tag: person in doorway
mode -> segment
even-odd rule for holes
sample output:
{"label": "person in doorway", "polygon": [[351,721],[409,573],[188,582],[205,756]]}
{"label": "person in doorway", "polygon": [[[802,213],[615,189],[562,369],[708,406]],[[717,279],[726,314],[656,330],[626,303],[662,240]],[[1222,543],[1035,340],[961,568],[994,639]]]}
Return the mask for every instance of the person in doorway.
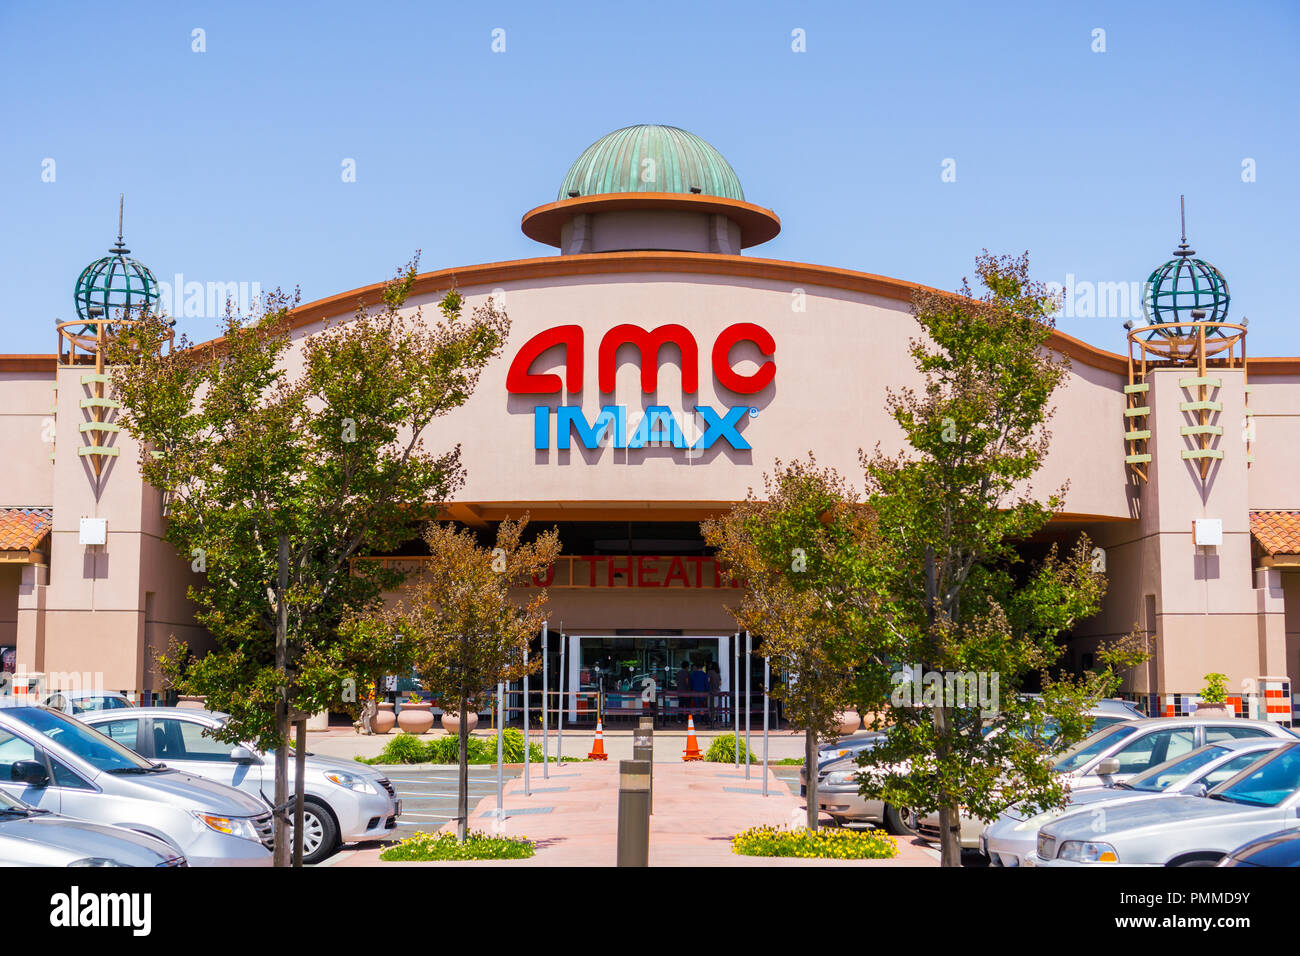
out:
{"label": "person in doorway", "polygon": [[708,686],[708,700],[711,724],[716,723],[716,717],[720,709],[721,701],[721,684],[720,669],[716,661],[709,663],[707,672]]}
{"label": "person in doorway", "polygon": [[690,662],[687,657],[680,664],[676,676],[675,688],[679,713],[683,713],[690,708]]}
{"label": "person in doorway", "polygon": [[707,712],[708,706],[708,678],[701,664],[696,663],[690,677],[692,708],[698,712]]}

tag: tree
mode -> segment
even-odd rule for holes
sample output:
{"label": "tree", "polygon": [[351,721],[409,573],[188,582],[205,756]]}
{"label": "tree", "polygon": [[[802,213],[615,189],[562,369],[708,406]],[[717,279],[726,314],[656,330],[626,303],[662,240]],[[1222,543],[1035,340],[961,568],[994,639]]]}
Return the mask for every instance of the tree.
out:
{"label": "tree", "polygon": [[232,715],[217,737],[232,742],[251,740],[276,754],[276,863],[287,862],[287,741],[290,720],[340,704],[355,684],[355,665],[338,643],[336,627],[345,615],[372,607],[402,576],[374,562],[353,563],[354,556],[392,550],[411,534],[412,523],[450,496],[464,479],[459,446],[437,454],[426,449],[426,431],[436,419],[467,401],[485,364],[500,353],[509,320],[490,303],[464,316],[461,296],[453,290],[440,300],[438,319],[426,323],[420,308],[404,308],[415,282],[418,255],[385,286],[378,302],[359,302],[354,317],[293,343],[289,319],[299,297],[275,292],[248,318],[227,310],[223,339],[198,347],[183,339],[176,351],[164,352],[168,323],[153,315],[120,338],[112,354],[114,391],[123,404],[119,422],[140,443],[142,476],[165,496],[166,537],[205,579],[205,586],[190,589],[198,622],[212,634],[217,648],[201,657],[179,643],[159,660],[164,672],[181,692],[206,695],[210,707]]}
{"label": "tree", "polygon": [[522,537],[529,520],[526,514],[517,521],[503,520],[497,527],[494,548],[482,547],[473,531],[450,524],[430,524],[424,535],[431,554],[423,574],[409,582],[386,620],[395,622],[415,649],[416,668],[424,686],[436,696],[445,712],[453,707],[460,714],[459,741],[458,839],[463,843],[468,827],[468,713],[478,709],[496,683],[516,680],[540,667],[539,661],[526,662],[527,648],[545,618],[546,588],[530,589],[521,604],[511,594],[512,589],[543,574],[554,562],[561,549],[557,530],[553,529],[524,544]]}
{"label": "tree", "polygon": [[765,498],[759,500],[751,490],[746,499],[723,516],[702,523],[702,533],[731,578],[741,578],[747,584],[739,605],[731,610],[740,628],[761,634],[763,654],[778,661],[782,677],[772,693],[783,700],[788,718],[805,729],[805,765],[808,769],[807,827],[817,829],[816,759],[818,738],[835,735],[836,715],[852,700],[856,682],[869,682],[868,673],[887,674],[883,652],[868,647],[866,626],[878,587],[872,584],[876,566],[860,556],[871,551],[876,531],[873,517],[834,469],[820,469],[811,453],[808,462],[775,463],[774,474],[764,476]]}
{"label": "tree", "polygon": [[[1030,280],[1027,257],[997,259],[985,253],[976,262],[985,294],[976,301],[965,282],[959,295],[917,292],[913,311],[925,335],[911,342],[910,352],[925,382],[921,389],[889,390],[888,407],[911,447],[900,455],[863,454],[869,504],[877,516],[880,539],[873,557],[881,571],[876,642],[888,641],[901,661],[926,672],[928,695],[917,701],[901,671],[883,721],[890,733],[882,746],[863,752],[865,790],[921,812],[940,811],[942,864],[960,866],[960,810],[990,820],[1017,799],[1039,809],[1063,802],[1064,792],[1045,755],[1048,744],[1077,741],[1086,731],[1085,708],[1114,684],[1115,671],[1141,658],[1127,641],[1102,650],[1105,671],[1078,679],[1050,676],[1062,653],[1061,639],[1078,621],[1097,612],[1106,587],[1103,575],[1092,570],[1092,548],[1085,535],[1063,554],[1053,545],[1036,564],[1023,561],[1019,550],[1063,504],[1064,486],[1040,502],[1029,483],[1049,451],[1051,400],[1069,365],[1046,348],[1055,307],[1043,287]],[[995,690],[990,701],[955,693],[972,678]],[[1042,697],[1022,694],[1025,678],[1043,673]]]}

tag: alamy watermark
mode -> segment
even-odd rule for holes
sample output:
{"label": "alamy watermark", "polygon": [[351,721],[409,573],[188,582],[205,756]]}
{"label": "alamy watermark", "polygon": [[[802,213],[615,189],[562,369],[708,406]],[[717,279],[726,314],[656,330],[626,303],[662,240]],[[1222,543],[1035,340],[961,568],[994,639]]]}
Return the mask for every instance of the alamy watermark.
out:
{"label": "alamy watermark", "polygon": [[891,703],[893,707],[979,709],[981,716],[987,718],[995,716],[1000,711],[999,676],[997,672],[975,671],[926,671],[918,666],[911,666],[894,673],[891,677],[892,684]]}

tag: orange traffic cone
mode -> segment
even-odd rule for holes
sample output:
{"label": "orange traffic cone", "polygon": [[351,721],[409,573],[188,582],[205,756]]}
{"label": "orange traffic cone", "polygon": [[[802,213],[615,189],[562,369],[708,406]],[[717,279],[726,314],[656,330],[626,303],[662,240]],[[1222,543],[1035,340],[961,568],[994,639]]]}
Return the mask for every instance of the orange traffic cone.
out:
{"label": "orange traffic cone", "polygon": [[588,759],[605,761],[608,758],[603,745],[603,730],[601,722],[598,721],[592,750],[588,755]]}
{"label": "orange traffic cone", "polygon": [[693,720],[693,716],[688,715],[688,734],[686,748],[683,754],[683,761],[699,761],[703,760],[703,756],[700,750],[696,736],[695,726]]}

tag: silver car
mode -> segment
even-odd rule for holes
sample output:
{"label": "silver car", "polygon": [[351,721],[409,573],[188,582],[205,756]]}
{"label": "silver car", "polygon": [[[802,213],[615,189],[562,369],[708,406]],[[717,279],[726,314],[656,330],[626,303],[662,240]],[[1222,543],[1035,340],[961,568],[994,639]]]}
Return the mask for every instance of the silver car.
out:
{"label": "silver car", "polygon": [[27,805],[0,790],[0,867],[183,867],[187,865],[185,857],[168,844],[154,838],[125,829],[77,820]]}
{"label": "silver car", "polygon": [[[1146,718],[1129,720],[1104,727],[1065,751],[1053,761],[1053,768],[1069,782],[1071,789],[1103,787],[1124,781],[1157,765],[1187,754],[1206,743],[1237,739],[1279,739],[1295,741],[1297,735],[1276,723],[1227,717],[1217,718],[1182,717],[1178,718]],[[960,843],[963,848],[975,850],[986,827],[986,822],[962,813]],[[938,814],[934,813],[918,822],[918,829],[925,835],[938,838]]]}
{"label": "silver car", "polygon": [[[229,719],[228,715],[204,710],[153,707],[82,715],[83,721],[145,757],[162,762],[171,767],[230,785],[271,804],[274,797],[274,757],[247,744],[236,746],[216,740],[210,735]],[[333,854],[341,843],[389,839],[402,809],[390,781],[380,772],[359,762],[308,754],[306,765],[304,813],[304,863],[317,863]],[[289,788],[293,793],[294,763],[291,753],[289,764]]]}
{"label": "silver car", "polygon": [[1260,836],[1300,826],[1300,740],[1279,749],[1203,796],[1161,795],[1151,799],[1098,807],[1096,812],[1072,813],[1040,828],[1036,852],[1025,863],[1046,866],[1212,866],[1241,845]]}
{"label": "silver car", "polygon": [[271,816],[265,803],[231,787],[154,764],[76,719],[49,708],[26,706],[0,709],[0,789],[32,806],[91,822],[118,826],[160,839],[186,858],[191,865],[270,865]]}
{"label": "silver car", "polygon": [[1109,806],[1122,801],[1149,799],[1164,793],[1203,793],[1235,776],[1242,770],[1288,743],[1282,738],[1263,737],[1252,739],[1236,739],[1207,744],[1188,753],[1165,762],[1112,787],[1092,787],[1072,791],[1064,807],[1047,809],[1035,815],[1026,815],[1019,805],[1011,807],[985,829],[979,841],[980,850],[994,866],[1019,866],[1035,852],[1039,827],[1068,814],[1105,803]]}
{"label": "silver car", "polygon": [[131,708],[136,705],[121,692],[88,690],[58,690],[47,695],[41,700],[41,704],[75,716],[90,712]]}

